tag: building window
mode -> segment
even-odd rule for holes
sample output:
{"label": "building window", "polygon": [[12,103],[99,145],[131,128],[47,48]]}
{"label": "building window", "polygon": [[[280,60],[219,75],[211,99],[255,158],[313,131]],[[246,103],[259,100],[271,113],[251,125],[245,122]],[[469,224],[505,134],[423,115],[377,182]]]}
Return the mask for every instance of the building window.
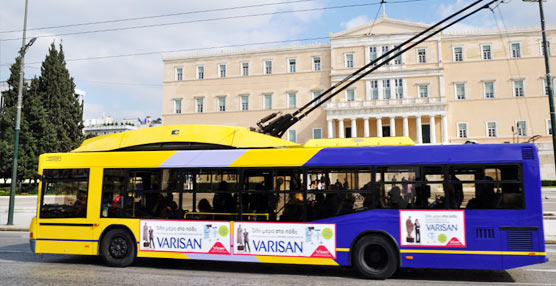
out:
{"label": "building window", "polygon": [[458,123],[457,126],[458,134],[458,138],[467,138],[468,136],[467,123]]}
{"label": "building window", "polygon": [[345,64],[346,68],[353,68],[354,66],[354,55],[351,53],[347,53],[349,54],[345,54]]}
{"label": "building window", "polygon": [[517,131],[518,132],[516,132],[518,136],[527,136],[527,122],[525,121],[517,121],[516,123]]}
{"label": "building window", "polygon": [[[548,96],[549,94],[549,86],[547,84],[546,78],[544,78],[543,81],[543,85],[544,95]],[[554,80],[552,80],[551,86],[554,93]]]}
{"label": "building window", "polygon": [[249,109],[249,96],[247,95],[244,95],[240,96],[240,109],[243,111],[245,111]]}
{"label": "building window", "polygon": [[487,136],[490,137],[497,137],[497,126],[496,122],[487,122]]}
{"label": "building window", "polygon": [[226,76],[226,64],[220,64],[219,66],[218,64],[219,70],[219,77],[221,78],[225,78]]}
{"label": "building window", "polygon": [[548,135],[552,135],[552,128],[551,121],[550,119],[546,119],[546,127],[547,133]]}
{"label": "building window", "polygon": [[199,113],[202,113],[204,109],[204,99],[202,98],[196,98],[195,101],[195,106],[196,110],[195,111]]}
{"label": "building window", "polygon": [[263,106],[265,110],[269,110],[272,109],[272,95],[270,94],[266,94],[262,96],[264,97],[263,98],[264,102],[263,101]]}
{"label": "building window", "polygon": [[353,89],[350,89],[346,90],[346,101],[355,101],[355,90]]}
{"label": "building window", "polygon": [[524,84],[523,80],[514,80],[513,82],[513,86],[514,96],[517,97],[524,97]]}
{"label": "building window", "polygon": [[288,136],[287,140],[292,142],[297,143],[297,141],[296,130],[288,130]]}
{"label": "building window", "polygon": [[183,69],[182,67],[178,67],[176,68],[175,69],[175,80],[179,81],[183,80]]}
{"label": "building window", "polygon": [[[381,47],[382,55],[383,55],[387,53],[388,53],[389,49],[389,47],[387,46],[383,46]],[[388,56],[383,59],[383,62],[386,62],[386,65],[389,65],[390,57]]]}
{"label": "building window", "polygon": [[484,97],[488,99],[494,98],[495,97],[494,90],[494,82],[485,82],[483,83],[484,87]]}
{"label": "building window", "polygon": [[374,100],[378,99],[379,92],[378,89],[378,80],[372,80],[370,81],[371,93],[371,99],[375,99]]}
{"label": "building window", "polygon": [[420,84],[419,86],[418,84],[419,96],[419,97],[424,98],[425,98],[429,97],[429,93],[428,84]]}
{"label": "building window", "polygon": [[403,79],[394,79],[395,87],[395,98],[399,99],[403,98]]}
{"label": "building window", "polygon": [[225,112],[226,110],[226,98],[224,97],[220,97],[216,98],[218,99],[218,111],[221,112]]}
{"label": "building window", "polygon": [[290,93],[288,93],[288,108],[296,108],[296,93],[294,92]]}
{"label": "building window", "polygon": [[313,134],[312,138],[315,139],[322,139],[322,129],[320,128],[314,128],[313,130]]}
{"label": "building window", "polygon": [[320,71],[321,69],[321,58],[319,57],[313,57],[313,71]]}
{"label": "building window", "polygon": [[249,63],[247,62],[243,62],[242,61],[241,66],[242,72],[241,70],[242,76],[249,76]]}
{"label": "building window", "polygon": [[369,47],[369,58],[370,62],[371,62],[377,59],[377,52],[376,47]]}
{"label": "building window", "polygon": [[182,99],[174,99],[174,113],[177,114],[181,114],[182,112]]}
{"label": "building window", "polygon": [[[551,42],[549,41],[547,41],[547,45],[548,55],[551,56],[552,56],[551,47]],[[540,50],[541,52],[540,51],[541,56],[544,56],[544,53],[543,42],[541,39],[540,44]]]}
{"label": "building window", "polygon": [[482,59],[485,60],[490,60],[492,59],[491,46],[492,45],[486,44],[482,45],[481,44],[482,55]]}
{"label": "building window", "polygon": [[512,43],[511,46],[511,52],[512,58],[520,58],[521,56],[521,48],[520,43]]}
{"label": "building window", "polygon": [[455,84],[456,94],[456,99],[459,100],[464,100],[466,98],[465,91],[465,84]]}
{"label": "building window", "polygon": [[[321,91],[315,91],[313,92],[312,93],[312,100],[313,100],[320,96],[321,95]],[[313,102],[313,106],[315,106],[321,102],[322,100],[322,98],[321,98],[317,99],[317,100]]]}
{"label": "building window", "polygon": [[418,63],[426,63],[426,49],[424,48],[419,48],[421,49],[417,49],[418,61]]}
{"label": "building window", "polygon": [[204,79],[204,66],[197,66],[197,79]]}
{"label": "building window", "polygon": [[[401,65],[402,63],[402,56],[401,54],[399,55],[398,56],[394,58],[394,65]],[[393,48],[396,49],[392,52],[395,53],[396,53],[400,51],[400,48],[396,46]]]}
{"label": "building window", "polygon": [[288,59],[289,72],[291,73],[295,73],[296,71],[296,59]]}
{"label": "building window", "polygon": [[462,62],[463,60],[463,47],[459,46],[461,47],[454,47],[453,49],[453,53],[454,61],[457,62]]}
{"label": "building window", "polygon": [[383,99],[390,99],[391,97],[391,93],[390,80],[383,80]]}
{"label": "building window", "polygon": [[264,72],[267,76],[268,75],[272,74],[272,61],[270,60],[266,60],[264,63]]}

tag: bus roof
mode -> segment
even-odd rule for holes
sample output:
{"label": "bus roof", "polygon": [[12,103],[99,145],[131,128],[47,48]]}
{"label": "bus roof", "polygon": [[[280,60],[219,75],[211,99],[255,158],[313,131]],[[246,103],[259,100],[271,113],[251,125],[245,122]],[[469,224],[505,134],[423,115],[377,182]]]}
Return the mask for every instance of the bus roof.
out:
{"label": "bus roof", "polygon": [[93,152],[104,151],[125,150],[132,147],[145,146],[164,143],[194,143],[198,146],[210,146],[216,149],[229,148],[260,148],[283,147],[296,147],[301,145],[292,142],[271,136],[251,131],[243,127],[239,127],[212,125],[166,125],[135,130],[119,133],[100,136],[85,140],[79,147],[71,152]]}
{"label": "bus roof", "polygon": [[415,145],[412,139],[408,137],[385,137],[381,138],[375,137],[371,137],[367,138],[347,138],[313,139],[309,140],[303,147],[359,147],[382,146],[411,146]]}
{"label": "bus roof", "polygon": [[191,150],[208,149],[262,148],[329,147],[398,146],[410,146],[415,144],[409,137],[361,138],[310,139],[305,145],[298,144],[268,135],[251,131],[243,127],[239,127],[212,125],[168,125],[135,130],[119,133],[100,136],[85,140],[78,149],[71,151],[75,153],[84,152],[121,151],[145,151],[168,150],[180,150],[187,149]]}

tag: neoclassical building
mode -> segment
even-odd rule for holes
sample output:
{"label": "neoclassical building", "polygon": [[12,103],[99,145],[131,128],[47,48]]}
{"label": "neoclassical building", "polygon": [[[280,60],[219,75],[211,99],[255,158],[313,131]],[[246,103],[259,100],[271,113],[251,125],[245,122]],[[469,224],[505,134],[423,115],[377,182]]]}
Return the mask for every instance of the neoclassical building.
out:
{"label": "neoclassical building", "polygon": [[[388,59],[388,64],[369,74],[295,125],[285,135],[286,139],[302,143],[312,138],[408,136],[418,144],[444,144],[463,143],[470,140],[482,143],[524,142],[534,135],[541,135],[537,142],[550,141],[550,122],[541,35],[539,27],[504,30],[479,31],[438,34],[398,57]],[[330,43],[202,54],[164,57],[164,73],[162,114],[163,124],[220,124],[253,127],[260,118],[277,111],[292,112],[356,70],[430,26],[428,25],[392,19],[384,16],[373,22],[330,35]],[[556,52],[551,45],[549,53],[552,67],[556,68]],[[548,44],[556,37],[556,27],[548,27]]]}

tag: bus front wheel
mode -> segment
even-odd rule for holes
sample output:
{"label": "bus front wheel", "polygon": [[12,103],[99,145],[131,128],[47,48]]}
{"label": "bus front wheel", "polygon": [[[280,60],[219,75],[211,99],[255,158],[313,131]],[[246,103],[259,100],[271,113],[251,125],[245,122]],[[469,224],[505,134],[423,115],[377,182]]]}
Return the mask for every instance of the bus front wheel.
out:
{"label": "bus front wheel", "polygon": [[371,235],[361,238],[356,244],[352,254],[353,264],[358,272],[365,278],[378,279],[385,279],[394,274],[398,267],[397,253],[391,242],[382,236]]}
{"label": "bus front wheel", "polygon": [[129,233],[121,228],[116,228],[118,229],[113,229],[107,232],[103,238],[101,244],[101,255],[103,259],[109,266],[120,267],[124,267],[129,265],[133,263],[135,259],[136,255],[136,245],[135,241]]}

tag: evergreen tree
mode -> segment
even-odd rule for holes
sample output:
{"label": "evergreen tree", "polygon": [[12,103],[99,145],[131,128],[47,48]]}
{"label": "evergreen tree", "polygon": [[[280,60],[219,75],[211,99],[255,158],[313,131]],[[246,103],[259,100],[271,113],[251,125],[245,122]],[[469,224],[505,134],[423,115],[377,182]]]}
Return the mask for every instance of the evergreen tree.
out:
{"label": "evergreen tree", "polygon": [[[5,178],[10,178],[11,176],[13,161],[13,151],[15,139],[15,129],[17,106],[17,97],[20,75],[20,68],[21,58],[17,57],[15,63],[10,67],[11,74],[8,80],[9,90],[4,93],[5,105],[0,114],[0,163],[0,177]],[[29,126],[28,119],[26,114],[30,113],[26,109],[28,105],[29,99],[27,99],[28,93],[28,86],[24,82],[23,91],[23,96],[20,127],[20,131],[18,153],[18,163],[17,176],[19,181],[33,177],[37,167],[35,163],[36,151],[36,142],[34,135]]]}
{"label": "evergreen tree", "polygon": [[67,69],[61,44],[59,52],[53,42],[42,65],[38,87],[47,113],[49,122],[52,126],[52,132],[54,133],[53,142],[44,142],[49,152],[66,152],[76,148],[82,141],[82,131],[83,127],[82,120],[82,108],[80,103],[75,96],[75,84]]}

